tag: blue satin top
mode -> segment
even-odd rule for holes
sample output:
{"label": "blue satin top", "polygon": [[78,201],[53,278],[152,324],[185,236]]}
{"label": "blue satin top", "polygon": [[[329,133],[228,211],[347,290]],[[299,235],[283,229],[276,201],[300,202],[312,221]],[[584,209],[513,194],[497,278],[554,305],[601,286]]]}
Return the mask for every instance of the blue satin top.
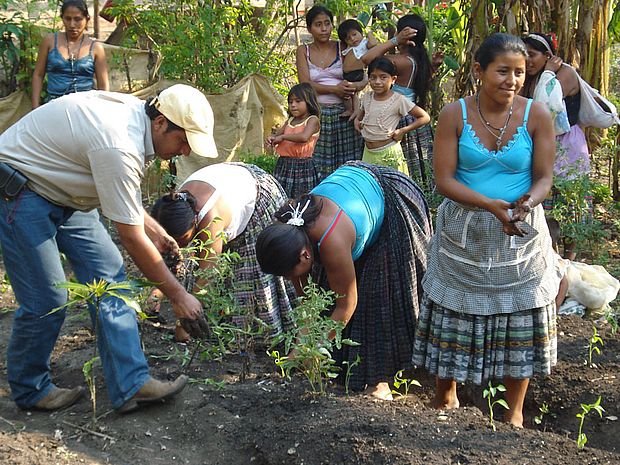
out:
{"label": "blue satin top", "polygon": [[336,170],[311,191],[312,194],[325,197],[337,204],[351,220],[355,228],[356,236],[356,241],[352,250],[352,260],[357,260],[368,246],[372,245],[379,235],[384,215],[384,197],[383,192],[379,184],[372,175],[363,169],[344,165]]}
{"label": "blue satin top", "polygon": [[470,125],[467,121],[467,112],[464,99],[460,99],[464,126],[458,143],[458,161],[455,176],[457,180],[473,190],[492,199],[501,199],[511,203],[529,191],[532,181],[532,166],[533,142],[527,130],[527,123],[532,100],[528,100],[524,115],[523,124],[519,127],[510,141],[498,151],[490,151],[482,144]]}

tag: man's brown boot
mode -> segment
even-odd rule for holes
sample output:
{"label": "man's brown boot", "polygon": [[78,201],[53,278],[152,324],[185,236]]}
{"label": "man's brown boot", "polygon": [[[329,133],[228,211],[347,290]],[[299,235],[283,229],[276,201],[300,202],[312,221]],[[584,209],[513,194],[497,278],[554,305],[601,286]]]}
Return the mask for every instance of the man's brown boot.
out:
{"label": "man's brown boot", "polygon": [[120,413],[129,413],[147,404],[164,401],[164,400],[173,396],[183,390],[187,383],[188,379],[187,375],[180,375],[175,381],[160,381],[154,378],[150,377],[147,381],[133,397],[124,403],[121,407],[116,410]]}
{"label": "man's brown boot", "polygon": [[49,411],[61,409],[70,406],[80,399],[85,392],[85,388],[81,387],[77,387],[72,389],[66,389],[55,387],[46,396],[33,406],[32,409]]}

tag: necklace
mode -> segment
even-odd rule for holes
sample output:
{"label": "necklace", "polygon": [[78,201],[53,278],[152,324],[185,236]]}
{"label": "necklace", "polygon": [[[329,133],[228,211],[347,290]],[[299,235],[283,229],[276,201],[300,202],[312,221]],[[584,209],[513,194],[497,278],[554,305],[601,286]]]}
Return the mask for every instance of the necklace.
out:
{"label": "necklace", "polygon": [[[505,133],[512,116],[513,112],[514,100],[512,102],[508,112],[507,117],[503,126],[499,128],[495,127],[485,119],[481,111],[480,104],[479,93],[476,93],[475,97],[477,109],[479,115],[485,129],[492,135],[496,138],[496,151],[499,151]],[[492,130],[500,132],[497,134]]]}
{"label": "necklace", "polygon": [[76,50],[77,54],[77,56],[76,57],[75,53],[70,50],[68,37],[66,32],[65,31],[66,45],[68,56],[68,60],[72,62],[76,61],[79,57],[79,54],[81,50],[84,40],[84,34],[82,33],[81,39],[79,44]]}

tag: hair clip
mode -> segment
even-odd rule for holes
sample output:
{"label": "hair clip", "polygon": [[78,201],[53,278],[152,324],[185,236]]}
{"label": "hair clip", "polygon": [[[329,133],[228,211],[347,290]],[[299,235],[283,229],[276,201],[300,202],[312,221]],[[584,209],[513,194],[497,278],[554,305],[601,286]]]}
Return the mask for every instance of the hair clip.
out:
{"label": "hair clip", "polygon": [[295,208],[289,205],[291,210],[284,213],[285,214],[290,214],[291,218],[285,223],[294,226],[303,226],[304,224],[303,214],[308,207],[310,203],[310,199],[308,199],[301,210],[299,202]]}
{"label": "hair clip", "polygon": [[172,194],[172,196],[173,200],[178,201],[182,201],[187,202],[188,200],[188,193],[186,192],[176,192]]}

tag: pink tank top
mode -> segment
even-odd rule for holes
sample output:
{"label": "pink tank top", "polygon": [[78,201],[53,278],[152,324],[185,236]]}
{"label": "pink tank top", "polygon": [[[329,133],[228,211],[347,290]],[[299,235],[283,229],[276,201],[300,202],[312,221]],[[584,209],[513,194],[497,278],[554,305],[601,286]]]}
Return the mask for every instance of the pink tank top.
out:
{"label": "pink tank top", "polygon": [[[316,131],[307,142],[303,143],[284,140],[275,147],[275,152],[282,157],[301,158],[308,158],[312,156],[320,131]],[[291,125],[292,117],[287,121],[284,129],[283,134],[294,134],[303,132],[310,118],[317,118],[316,116],[312,115],[296,125]]]}
{"label": "pink tank top", "polygon": [[[321,68],[313,64],[310,60],[310,51],[308,45],[306,45],[306,54],[309,70],[310,80],[317,84],[334,86],[339,84],[343,79],[343,66],[340,54],[340,48],[339,43],[336,43],[337,53],[336,58],[332,64],[326,68]],[[335,94],[317,94],[318,102],[322,105],[330,105],[342,103],[343,100]]]}

